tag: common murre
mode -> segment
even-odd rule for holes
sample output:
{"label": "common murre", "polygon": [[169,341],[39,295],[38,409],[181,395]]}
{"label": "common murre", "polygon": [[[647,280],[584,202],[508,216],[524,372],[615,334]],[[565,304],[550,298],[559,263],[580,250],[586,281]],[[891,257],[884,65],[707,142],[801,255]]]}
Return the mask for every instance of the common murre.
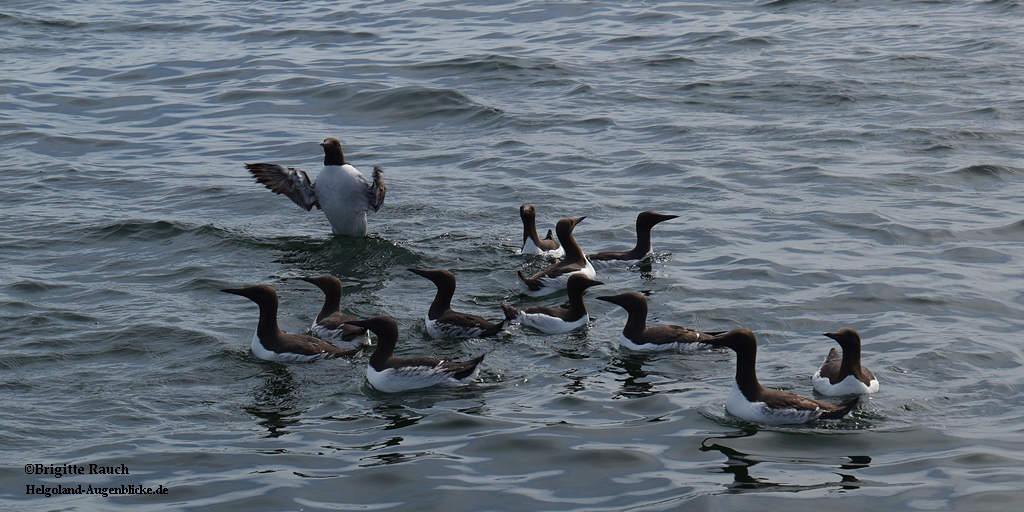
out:
{"label": "common murre", "polygon": [[656,351],[679,350],[683,351],[704,350],[712,348],[705,341],[722,332],[703,332],[682,326],[669,324],[647,327],[648,304],[646,298],[642,294],[634,292],[628,292],[613,296],[602,296],[597,299],[618,305],[627,311],[628,315],[626,323],[621,333],[619,342],[623,347],[639,351]]}
{"label": "common murre", "polygon": [[500,304],[509,323],[516,323],[534,328],[546,334],[555,334],[568,332],[586,324],[590,318],[583,297],[585,290],[590,287],[603,284],[580,273],[569,276],[567,284],[567,292],[569,303],[568,309],[556,307],[542,306],[534,306],[522,309],[505,304]]}
{"label": "common murre", "polygon": [[324,293],[324,302],[320,311],[312,323],[311,330],[314,335],[322,339],[333,343],[341,348],[358,348],[370,344],[370,337],[366,329],[346,324],[345,322],[359,318],[340,311],[340,303],[343,287],[339,279],[331,275],[323,275],[318,277],[301,277],[300,279],[316,286]]}
{"label": "common murre", "polygon": [[425,324],[428,334],[434,339],[449,338],[476,338],[494,335],[502,331],[505,326],[505,321],[493,322],[478,315],[454,311],[451,307],[451,303],[456,287],[456,278],[452,273],[446,270],[428,270],[409,268],[409,271],[426,278],[434,283],[437,290],[434,298],[425,316]]}
{"label": "common murre", "polygon": [[729,413],[744,420],[773,425],[806,423],[820,419],[841,419],[851,412],[859,400],[859,396],[843,402],[838,405],[805,397],[785,391],[765,388],[758,381],[755,368],[756,364],[757,342],[754,333],[747,329],[734,329],[726,333],[710,338],[706,343],[720,347],[726,347],[735,351],[737,362],[733,387],[726,404],[726,408]]}
{"label": "common murre", "polygon": [[565,252],[557,240],[553,239],[552,230],[549,229],[545,238],[541,239],[538,234],[536,226],[536,212],[535,207],[531,204],[527,203],[520,206],[520,215],[523,226],[523,240],[522,247],[515,253],[519,255],[539,255],[554,258],[560,258],[564,256]]}
{"label": "common murre", "polygon": [[331,225],[333,233],[357,237],[365,236],[367,230],[366,213],[379,211],[383,205],[387,189],[383,179],[383,170],[375,166],[373,184],[369,183],[364,175],[345,160],[340,142],[335,138],[326,138],[321,144],[324,150],[324,167],[312,182],[306,172],[300,169],[267,163],[244,164],[257,181],[276,193],[285,195],[308,212],[314,207],[321,209]]}
{"label": "common murre", "polygon": [[261,284],[235,289],[225,289],[221,291],[249,298],[259,306],[259,320],[251,344],[252,353],[260,359],[279,362],[303,362],[341,357],[351,357],[359,353],[359,349],[343,350],[323,340],[307,335],[285,333],[279,328],[277,319],[278,307],[278,295],[272,286]]}
{"label": "common murre", "polygon": [[423,388],[435,385],[456,386],[466,384],[475,379],[479,373],[479,365],[483,359],[483,355],[464,362],[448,361],[431,357],[401,358],[393,356],[398,338],[398,328],[396,320],[389,316],[378,316],[371,319],[351,321],[351,325],[367,328],[377,337],[376,347],[370,357],[366,372],[367,379],[371,386],[378,391],[390,393]]}
{"label": "common murre", "polygon": [[607,251],[586,255],[596,270],[612,267],[633,265],[645,259],[653,253],[651,238],[651,230],[658,223],[679,217],[676,215],[661,214],[651,211],[645,211],[638,214],[636,221],[636,233],[637,239],[634,248],[628,251],[620,252]]}
{"label": "common murre", "polygon": [[565,257],[553,264],[546,267],[530,277],[526,277],[522,271],[518,272],[518,282],[522,291],[528,295],[535,296],[542,296],[565,289],[566,284],[569,276],[576,273],[581,273],[592,279],[596,278],[596,272],[573,236],[573,230],[585,217],[559,219],[556,225],[556,235],[565,252]]}
{"label": "common murre", "polygon": [[872,372],[861,364],[861,351],[862,343],[858,332],[851,328],[842,328],[837,331],[823,334],[839,343],[842,350],[841,355],[832,347],[821,366],[812,377],[813,388],[820,394],[828,396],[842,396],[856,394],[870,394],[879,391],[879,382]]}

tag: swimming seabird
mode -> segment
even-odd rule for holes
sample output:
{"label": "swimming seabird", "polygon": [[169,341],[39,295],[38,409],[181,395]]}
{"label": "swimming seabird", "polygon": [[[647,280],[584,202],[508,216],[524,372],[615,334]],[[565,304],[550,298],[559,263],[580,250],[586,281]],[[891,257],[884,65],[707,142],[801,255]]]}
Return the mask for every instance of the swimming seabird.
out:
{"label": "swimming seabird", "polygon": [[575,226],[587,217],[580,217],[576,218],[564,218],[559,220],[556,225],[556,235],[565,252],[565,257],[553,264],[546,267],[531,277],[526,277],[520,270],[518,273],[520,289],[529,296],[541,296],[565,289],[568,278],[571,274],[581,273],[592,279],[596,277],[596,271],[574,238],[572,233]]}
{"label": "swimming seabird", "polygon": [[722,332],[703,332],[682,326],[669,324],[647,328],[648,302],[642,294],[634,292],[627,292],[614,296],[602,296],[597,299],[619,305],[627,311],[628,315],[626,323],[620,335],[620,345],[632,350],[643,351],[658,351],[677,350],[686,351],[703,350],[711,348],[705,341]]}
{"label": "swimming seabird", "polygon": [[302,280],[313,284],[322,290],[325,296],[323,306],[311,326],[311,331],[315,336],[333,343],[342,348],[357,348],[371,344],[367,329],[345,324],[345,322],[358,319],[357,317],[340,312],[340,301],[343,289],[341,281],[332,275],[323,275],[318,277],[301,277]]}
{"label": "swimming seabird", "polygon": [[539,238],[536,226],[536,212],[533,205],[527,203],[520,206],[520,215],[523,225],[523,245],[515,254],[528,255],[540,255],[555,258],[560,258],[564,256],[565,252],[557,240],[553,238],[552,230],[549,229],[544,239]]}
{"label": "swimming seabird", "polygon": [[501,332],[505,326],[505,322],[492,322],[480,316],[466,313],[456,312],[451,307],[451,303],[456,287],[456,278],[452,273],[446,270],[426,270],[410,268],[408,270],[430,280],[435,284],[437,291],[425,317],[425,324],[428,334],[434,339],[449,338],[474,338],[490,336]]}
{"label": "swimming seabird", "polygon": [[567,293],[569,301],[569,309],[544,306],[535,306],[522,309],[505,304],[501,304],[509,323],[516,323],[532,327],[546,334],[556,334],[570,331],[586,324],[590,318],[583,299],[584,291],[589,287],[604,284],[579,273],[569,277],[567,284]]}
{"label": "swimming seabird", "polygon": [[273,287],[263,284],[236,289],[223,289],[222,291],[248,298],[257,304],[260,312],[257,328],[252,340],[251,349],[255,356],[264,360],[280,362],[303,362],[341,357],[351,357],[359,353],[359,349],[343,350],[327,342],[311,336],[298,334],[287,334],[280,330],[277,320],[278,306],[278,296]]}
{"label": "swimming seabird", "polygon": [[306,172],[300,169],[265,163],[245,164],[257,181],[276,193],[285,195],[308,212],[314,207],[321,209],[331,224],[333,233],[357,237],[366,236],[366,213],[379,211],[383,205],[387,189],[383,179],[383,170],[375,166],[373,184],[369,183],[364,175],[345,160],[339,140],[333,137],[324,139],[321,145],[324,150],[324,166],[313,183]]}
{"label": "swimming seabird", "polygon": [[387,316],[379,316],[370,319],[351,321],[351,325],[367,328],[377,336],[376,347],[369,360],[366,373],[368,381],[372,387],[380,391],[389,393],[422,388],[439,384],[447,386],[456,386],[468,383],[477,377],[483,354],[466,362],[448,361],[430,357],[404,358],[395,357],[394,353],[398,338],[398,327],[394,318]]}
{"label": "swimming seabird", "polygon": [[843,402],[837,405],[784,391],[765,388],[758,381],[755,370],[757,343],[754,333],[746,329],[734,329],[726,333],[709,339],[705,342],[715,346],[731,348],[737,354],[737,363],[733,388],[726,403],[726,408],[729,413],[744,420],[772,425],[805,423],[821,419],[842,419],[858,404],[859,396]]}
{"label": "swimming seabird", "polygon": [[834,347],[830,349],[829,353],[821,366],[812,377],[812,383],[815,390],[820,393],[827,396],[842,396],[856,394],[869,394],[877,392],[880,384],[871,371],[861,365],[861,340],[858,332],[852,328],[842,328],[835,332],[824,333],[824,335],[838,342],[842,350],[841,356]]}
{"label": "swimming seabird", "polygon": [[651,211],[644,211],[637,215],[636,226],[637,239],[635,247],[631,250],[623,252],[601,252],[588,255],[589,259],[596,270],[618,266],[629,266],[637,263],[645,259],[653,253],[651,239],[651,230],[658,223],[679,217],[676,215],[661,214]]}

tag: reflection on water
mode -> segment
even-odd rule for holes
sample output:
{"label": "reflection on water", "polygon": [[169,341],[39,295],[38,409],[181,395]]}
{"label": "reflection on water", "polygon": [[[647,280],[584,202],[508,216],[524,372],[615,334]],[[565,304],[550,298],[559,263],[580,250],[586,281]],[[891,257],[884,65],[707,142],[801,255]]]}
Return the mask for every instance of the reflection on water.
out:
{"label": "reflection on water", "polygon": [[[832,488],[851,490],[860,488],[863,484],[857,477],[850,473],[834,472],[840,477],[840,481],[811,484],[774,483],[765,477],[758,477],[751,474],[753,467],[763,463],[777,463],[805,465],[812,471],[826,471],[825,466],[818,469],[809,466],[822,466],[818,462],[796,457],[780,460],[743,453],[718,441],[753,436],[759,431],[751,426],[729,437],[704,439],[699,450],[703,452],[718,451],[727,457],[721,472],[733,475],[733,482],[727,486],[727,493],[739,493],[755,491],[796,492],[819,489]],[[868,468],[872,459],[868,456],[848,456],[849,463],[840,464],[839,469],[849,470]],[[771,470],[764,468],[766,473]]]}
{"label": "reflection on water", "polygon": [[295,426],[300,423],[300,415],[306,411],[295,407],[299,401],[294,396],[295,382],[286,365],[278,364],[269,364],[262,385],[253,391],[254,397],[253,403],[243,407],[245,411],[259,418],[259,424],[268,430],[266,437],[273,438],[279,437],[288,433],[287,427]]}
{"label": "reflection on water", "polygon": [[566,391],[559,391],[558,394],[565,394],[569,395],[584,391],[586,390],[585,377],[583,376],[577,375],[577,369],[570,369],[560,375],[569,381],[564,386]]}
{"label": "reflection on water", "polygon": [[420,262],[420,257],[406,248],[378,236],[373,235],[360,239],[342,236],[329,236],[325,238],[286,238],[273,247],[280,251],[276,261],[288,268],[306,269],[313,272],[328,273],[342,279],[345,284],[353,283],[379,288],[383,280],[393,268],[409,266],[414,266]]}
{"label": "reflection on water", "polygon": [[839,469],[862,469],[870,467],[871,457],[867,456],[849,456],[850,462],[841,465]]}
{"label": "reflection on water", "polygon": [[454,460],[459,460],[459,457],[428,451],[420,451],[418,452],[395,452],[377,455],[361,458],[360,461],[365,463],[360,464],[360,467],[369,467],[395,464],[412,461],[423,458],[442,458]]}
{"label": "reflection on water", "polygon": [[616,396],[623,397],[643,397],[653,395],[655,392],[653,383],[647,380],[649,374],[645,371],[643,366],[650,356],[639,354],[628,354],[621,357],[613,357],[608,370],[617,375],[626,375],[622,377],[617,377],[616,380],[622,382],[622,391]]}
{"label": "reflection on water", "polygon": [[374,415],[388,422],[383,426],[383,430],[391,430],[403,428],[415,425],[426,416],[425,415],[417,413],[402,405],[391,403],[386,404],[378,404],[373,409]]}
{"label": "reflection on water", "polygon": [[[568,333],[562,338],[558,338],[547,336],[547,342],[552,350],[560,357],[567,359],[584,360],[588,360],[594,357],[593,351],[587,344],[589,340],[589,325],[572,331]],[[567,307],[566,303],[563,307]]]}

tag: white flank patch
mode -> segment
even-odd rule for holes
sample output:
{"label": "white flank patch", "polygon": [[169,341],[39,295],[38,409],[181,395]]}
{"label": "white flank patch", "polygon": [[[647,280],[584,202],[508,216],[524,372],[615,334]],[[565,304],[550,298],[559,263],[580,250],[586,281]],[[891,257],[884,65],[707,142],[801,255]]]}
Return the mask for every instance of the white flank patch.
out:
{"label": "white flank patch", "polygon": [[727,411],[731,414],[742,419],[753,422],[771,425],[800,424],[816,420],[821,414],[820,410],[813,411],[790,409],[771,409],[763,402],[749,402],[738,387],[734,384],[726,404]]}
{"label": "white flank patch", "polygon": [[516,320],[519,323],[536,329],[546,334],[558,334],[568,332],[586,324],[588,320],[587,315],[582,316],[579,320],[572,322],[567,322],[559,318],[539,313],[521,313]]}
{"label": "white flank patch", "polygon": [[619,342],[621,346],[636,351],[646,352],[669,351],[696,351],[713,349],[714,346],[699,342],[687,343],[680,342],[665,344],[653,344],[649,343],[641,344],[636,344],[623,334],[620,334]]}
{"label": "white flank patch", "polygon": [[533,241],[534,240],[528,238],[521,249],[520,249],[514,254],[519,255],[527,255],[542,256],[550,258],[563,258],[565,253],[564,250],[561,246],[554,250],[546,251],[538,247]]}
{"label": "white flank patch", "polygon": [[379,372],[368,364],[366,374],[368,381],[373,388],[382,392],[391,393],[424,388],[436,385],[457,386],[465,384],[476,378],[479,372],[479,366],[470,376],[463,380],[454,379],[451,373],[444,370],[441,366],[429,367],[424,366],[406,367],[399,369],[389,368]]}
{"label": "white flank patch", "polygon": [[265,360],[279,362],[308,362],[326,357],[325,353],[313,355],[306,355],[290,353],[277,353],[266,349],[259,340],[258,334],[254,334],[251,346],[251,350],[256,357]]}
{"label": "white flank patch", "polygon": [[587,265],[582,269],[574,272],[566,273],[556,277],[550,277],[544,276],[540,278],[541,288],[535,291],[530,289],[528,285],[521,280],[516,279],[523,293],[534,297],[545,296],[558,291],[565,289],[570,276],[580,273],[592,279],[596,278],[596,271],[588,258],[586,259]]}
{"label": "white flank patch", "polygon": [[327,329],[319,325],[314,321],[311,328],[312,334],[321,339],[332,343],[342,349],[353,349],[371,345],[370,336],[368,331],[362,335],[347,341],[342,339],[343,333],[341,329],[335,330]]}
{"label": "white flank patch", "polygon": [[822,377],[819,370],[812,376],[812,384],[814,389],[819,393],[826,396],[840,396],[870,394],[877,392],[879,388],[879,384],[877,379],[873,379],[870,386],[866,385],[851,374],[834,386],[827,377]]}
{"label": "white flank patch", "polygon": [[425,326],[428,333],[433,339],[460,338],[472,338],[480,336],[484,329],[475,327],[471,328],[456,326],[432,320],[427,316],[425,316]]}

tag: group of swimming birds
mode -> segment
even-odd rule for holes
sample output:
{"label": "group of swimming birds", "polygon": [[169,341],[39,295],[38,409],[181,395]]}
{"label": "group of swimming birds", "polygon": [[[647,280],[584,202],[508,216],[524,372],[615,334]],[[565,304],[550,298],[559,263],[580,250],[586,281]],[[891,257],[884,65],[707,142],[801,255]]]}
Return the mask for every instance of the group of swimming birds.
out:
{"label": "group of swimming birds", "polygon": [[[629,314],[618,343],[633,351],[692,351],[725,348],[735,351],[737,359],[734,385],[725,405],[728,413],[748,421],[770,424],[793,424],[846,417],[856,406],[861,396],[879,391],[879,382],[861,362],[861,342],[858,332],[850,327],[823,334],[839,343],[842,353],[832,348],[812,378],[813,389],[824,396],[851,397],[837,404],[761,386],[755,372],[757,342],[754,332],[741,328],[718,332],[703,332],[678,325],[647,326],[647,299],[636,291],[595,298],[621,306]],[[495,335],[518,323],[548,334],[565,333],[585,325],[590,320],[583,298],[586,289],[603,283],[595,280],[597,269],[632,266],[652,256],[651,230],[658,223],[678,217],[646,211],[639,214],[636,221],[637,241],[632,251],[585,254],[573,237],[573,230],[585,217],[563,218],[541,239],[537,231],[535,207],[526,203],[519,208],[523,227],[523,244],[516,254],[555,258],[554,262],[530,277],[519,271],[518,282],[523,294],[537,297],[566,291],[569,308],[538,306],[521,308],[501,303],[506,318],[496,321],[451,309],[457,278],[447,270],[407,269],[433,282],[438,290],[425,316],[426,332],[433,338],[479,338]],[[465,361],[451,361],[430,357],[401,358],[394,355],[400,332],[395,318],[383,315],[363,320],[341,312],[342,282],[332,275],[300,278],[322,289],[325,301],[311,328],[312,335],[284,333],[278,326],[278,295],[272,286],[261,284],[223,291],[249,298],[259,306],[259,319],[250,349],[260,359],[281,362],[305,362],[320,359],[352,358],[371,345],[370,332],[377,338],[366,371],[367,382],[378,391],[391,393],[437,385],[457,386],[476,380],[484,355]],[[383,204],[386,191],[381,169],[375,167],[373,184],[343,158],[340,141],[330,137],[321,144],[325,151],[324,167],[312,182],[304,171],[273,164],[246,164],[253,177],[273,191],[287,196],[308,211],[315,206],[323,210],[335,233],[362,237],[366,232],[366,213],[378,211]]]}

